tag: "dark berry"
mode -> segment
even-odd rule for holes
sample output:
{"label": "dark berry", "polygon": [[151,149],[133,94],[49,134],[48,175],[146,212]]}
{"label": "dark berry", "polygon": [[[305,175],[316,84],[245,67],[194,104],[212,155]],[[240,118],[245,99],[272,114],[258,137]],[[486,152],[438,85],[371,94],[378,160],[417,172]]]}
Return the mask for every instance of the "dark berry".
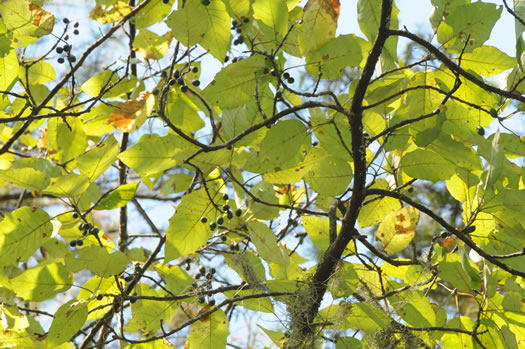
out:
{"label": "dark berry", "polygon": [[237,19],[236,21],[235,18],[232,22],[232,26],[235,27],[238,25]]}
{"label": "dark berry", "polygon": [[210,268],[209,273],[214,274],[215,274],[216,270],[215,268]]}
{"label": "dark berry", "polygon": [[214,306],[216,302],[215,301],[214,299],[210,299],[208,303],[210,306]]}
{"label": "dark berry", "polygon": [[64,45],[63,50],[66,52],[70,52],[71,48],[71,45]]}
{"label": "dark berry", "polygon": [[78,246],[82,246],[83,244],[83,240],[76,240],[76,245]]}
{"label": "dark berry", "polygon": [[230,245],[230,249],[233,251],[238,251],[239,249],[239,245],[236,243],[234,243]]}
{"label": "dark berry", "polygon": [[74,63],[76,61],[76,57],[74,55],[70,55],[69,57],[68,55],[68,60],[72,63]]}
{"label": "dark berry", "polygon": [[192,83],[192,85],[198,87],[200,85],[200,81],[198,80],[193,80]]}
{"label": "dark berry", "polygon": [[186,93],[189,89],[187,86],[181,86],[181,92]]}
{"label": "dark berry", "polygon": [[245,18],[247,17],[243,18],[244,23],[248,23],[249,22],[249,18]]}
{"label": "dark berry", "polygon": [[63,64],[65,62],[64,58],[61,57],[57,59],[57,61],[59,64]]}
{"label": "dark berry", "polygon": [[263,73],[266,74],[268,74],[270,72],[270,68],[266,67],[263,68]]}
{"label": "dark berry", "polygon": [[63,39],[66,41],[69,40],[69,35],[66,34]]}
{"label": "dark berry", "polygon": [[96,298],[96,299],[100,301],[101,300],[105,297],[101,294],[98,294]]}
{"label": "dark berry", "polygon": [[288,78],[290,79],[287,79],[288,84],[293,84],[295,81],[296,80],[292,77]]}
{"label": "dark berry", "polygon": [[277,91],[275,96],[277,100],[278,99],[281,99],[282,97],[282,93],[281,91]]}
{"label": "dark berry", "polygon": [[63,22],[66,24],[68,24],[70,21],[67,17],[63,19]]}
{"label": "dark berry", "polygon": [[94,235],[98,235],[99,231],[100,231],[99,228],[93,228],[90,230],[90,234]]}
{"label": "dark berry", "polygon": [[498,116],[497,110],[493,108],[490,109],[490,114],[493,118],[497,118]]}
{"label": "dark berry", "polygon": [[224,61],[224,63],[227,63],[229,60],[229,56],[225,56]]}
{"label": "dark berry", "polygon": [[200,0],[201,4],[205,6],[208,6],[210,4],[210,0]]}
{"label": "dark berry", "polygon": [[288,72],[284,72],[283,74],[283,78],[285,79],[289,79],[290,78],[290,74]]}
{"label": "dark berry", "polygon": [[221,241],[225,242],[227,239],[228,238],[224,235],[222,236],[221,237]]}
{"label": "dark berry", "polygon": [[200,218],[201,223],[207,223],[208,221],[207,217],[201,217],[201,220]]}
{"label": "dark berry", "polygon": [[199,266],[199,271],[201,274],[205,274],[206,272],[206,270],[204,266],[202,265]]}
{"label": "dark berry", "polygon": [[180,76],[181,75],[179,70],[178,69],[173,72],[173,77],[174,79],[178,79]]}
{"label": "dark berry", "polygon": [[242,210],[243,209],[240,208],[236,209],[235,214],[235,216],[240,217],[242,214]]}
{"label": "dark berry", "polygon": [[79,30],[78,29],[74,29],[73,32],[74,35],[78,35],[79,34]]}
{"label": "dark berry", "polygon": [[216,220],[216,221],[218,225],[222,225],[224,222],[224,218],[221,216],[219,216]]}
{"label": "dark berry", "polygon": [[199,273],[195,275],[195,279],[199,279],[202,275]]}
{"label": "dark berry", "polygon": [[157,89],[156,89],[152,91],[153,95],[155,95],[155,96],[159,94],[159,90]]}
{"label": "dark berry", "polygon": [[214,222],[211,222],[209,225],[209,226],[211,230],[215,230],[217,226],[218,225]]}
{"label": "dark berry", "polygon": [[57,47],[56,50],[57,53],[60,54],[63,52],[63,48],[61,47]]}
{"label": "dark berry", "polygon": [[229,198],[228,194],[223,194],[222,197],[223,200],[228,200]]}
{"label": "dark berry", "polygon": [[409,187],[408,190],[409,194],[410,193],[414,192],[414,188],[413,187]]}
{"label": "dark berry", "polygon": [[177,82],[177,80],[173,79],[172,79],[167,83],[171,86],[174,86]]}
{"label": "dark berry", "polygon": [[72,214],[72,216],[75,220],[76,219],[79,217],[78,212],[77,214],[76,212]]}
{"label": "dark berry", "polygon": [[78,28],[79,26],[79,22],[77,21],[75,22],[74,22],[73,26],[74,28]]}
{"label": "dark berry", "polygon": [[226,204],[225,203],[222,207],[223,210],[226,211],[230,210],[230,205]]}
{"label": "dark berry", "polygon": [[190,270],[191,266],[189,263],[186,263],[185,266],[185,270],[188,271]]}
{"label": "dark berry", "polygon": [[69,241],[71,242],[69,243],[71,247],[76,247],[77,243],[77,240],[71,240],[73,241]]}
{"label": "dark berry", "polygon": [[485,135],[485,131],[483,127],[479,126],[478,125],[477,130],[478,135],[483,136]]}
{"label": "dark berry", "polygon": [[193,67],[192,70],[193,73],[198,73],[199,70],[198,67]]}
{"label": "dark berry", "polygon": [[135,298],[131,299],[130,298],[130,303],[134,303],[138,300]]}
{"label": "dark berry", "polygon": [[84,223],[83,224],[82,222],[78,224],[78,229],[82,231],[83,230],[85,229],[83,229]]}
{"label": "dark berry", "polygon": [[237,27],[236,30],[236,32],[240,34],[242,31],[243,30],[239,27]]}
{"label": "dark berry", "polygon": [[227,217],[230,221],[233,217],[233,212],[230,210],[229,210],[225,213],[227,214]]}
{"label": "dark berry", "polygon": [[138,263],[134,265],[134,268],[136,272],[139,272],[141,269],[140,263],[139,265]]}
{"label": "dark berry", "polygon": [[[199,299],[199,303],[204,303],[205,301],[205,300],[204,296],[200,296]],[[202,0],[201,1],[202,3]]]}
{"label": "dark berry", "polygon": [[176,80],[177,84],[182,85],[184,85],[184,80],[183,78],[179,78]]}
{"label": "dark berry", "polygon": [[162,0],[164,4],[169,4],[169,0]]}

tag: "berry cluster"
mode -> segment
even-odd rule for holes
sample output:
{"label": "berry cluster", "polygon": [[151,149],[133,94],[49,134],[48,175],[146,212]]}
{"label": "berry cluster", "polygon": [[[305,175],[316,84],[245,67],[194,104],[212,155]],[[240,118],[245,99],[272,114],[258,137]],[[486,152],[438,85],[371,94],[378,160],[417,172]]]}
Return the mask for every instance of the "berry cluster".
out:
{"label": "berry cluster", "polygon": [[[57,61],[60,65],[61,64],[65,63],[66,59],[71,63],[77,62],[76,61],[76,57],[72,54],[71,53],[72,46],[71,45],[66,43],[64,46],[60,46],[56,47],[56,52],[59,54],[64,54],[64,55],[58,58]],[[79,30],[77,29],[79,26],[79,22],[74,22],[73,25],[74,31],[73,29],[73,34],[75,35],[79,35]],[[71,22],[68,18],[64,18],[63,21],[66,25],[66,31],[69,26]],[[69,39],[69,35],[67,34],[63,37],[63,41],[67,42]]]}

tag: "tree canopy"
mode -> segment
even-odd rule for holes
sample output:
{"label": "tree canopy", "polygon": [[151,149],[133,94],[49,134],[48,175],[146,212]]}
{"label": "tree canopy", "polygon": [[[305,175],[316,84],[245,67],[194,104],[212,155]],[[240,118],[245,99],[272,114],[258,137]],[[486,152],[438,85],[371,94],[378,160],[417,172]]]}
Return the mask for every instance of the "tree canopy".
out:
{"label": "tree canopy", "polygon": [[[465,0],[432,0],[427,32],[417,33],[399,24],[399,10],[393,0],[359,0],[347,8],[357,14],[359,32],[339,35],[337,27],[342,12],[340,0],[97,0],[86,4],[88,16],[74,19],[63,3],[40,0],[2,0],[0,12],[0,348],[243,348],[522,348],[525,334],[525,184],[523,112],[525,99],[524,51],[525,1],[494,3]],[[515,30],[504,39],[515,41],[516,52],[509,53],[485,43],[504,12],[513,18]]]}

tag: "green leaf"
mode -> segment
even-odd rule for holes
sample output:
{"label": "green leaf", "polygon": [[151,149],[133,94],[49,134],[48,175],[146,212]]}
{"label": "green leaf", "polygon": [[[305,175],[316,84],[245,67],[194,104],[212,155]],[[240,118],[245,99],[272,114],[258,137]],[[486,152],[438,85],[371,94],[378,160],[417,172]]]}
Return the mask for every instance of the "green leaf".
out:
{"label": "green leaf", "polygon": [[180,9],[174,12],[167,18],[166,23],[173,31],[173,36],[188,48],[198,43],[212,54],[216,58],[222,62],[229,48],[231,33],[230,27],[231,19],[222,1],[213,1],[207,6],[203,6],[197,1],[190,1],[185,4],[184,9]]}
{"label": "green leaf", "polygon": [[63,305],[55,312],[53,321],[47,335],[47,343],[52,346],[55,346],[69,341],[74,335],[84,324],[88,315],[87,303],[78,301],[73,299]]}
{"label": "green leaf", "polygon": [[179,294],[184,292],[194,281],[194,279],[180,267],[175,265],[158,264],[154,267],[159,274],[166,282],[166,287],[174,294]]}
{"label": "green leaf", "polygon": [[[99,301],[95,296],[98,294],[120,294],[120,291],[117,285],[116,279],[113,275],[107,278],[102,278],[98,276],[94,276],[82,285],[79,291],[77,299],[82,300],[89,300],[88,306],[89,314],[87,318],[87,321],[95,320],[103,316],[107,311],[106,306],[113,303],[113,297],[104,297]],[[119,278],[119,282],[123,283],[123,280]]]}
{"label": "green leaf", "polygon": [[197,190],[183,197],[181,202],[177,207],[175,214],[170,218],[168,230],[166,232],[166,243],[165,252],[167,261],[192,253],[207,242],[213,233],[207,224],[200,223],[201,217],[206,216],[207,212],[212,208],[205,190]]}
{"label": "green leaf", "polygon": [[100,201],[95,208],[97,210],[109,210],[125,206],[128,202],[132,200],[140,183],[139,181],[134,183],[126,184],[120,186],[113,191],[107,196]]}
{"label": "green leaf", "polygon": [[55,17],[50,13],[44,10],[35,4],[27,0],[3,0],[0,4],[0,12],[2,12],[2,19],[9,31],[14,31],[15,35],[40,37],[52,33],[55,21]]}
{"label": "green leaf", "polygon": [[31,85],[44,84],[48,82],[56,80],[56,74],[53,66],[49,63],[43,60],[37,60],[32,66],[28,66],[28,70],[24,65],[20,67],[19,75],[19,79],[24,82],[24,85]]}
{"label": "green leaf", "polygon": [[60,263],[55,264],[49,264],[28,269],[21,274],[10,280],[10,285],[13,291],[21,298],[37,302],[52,298],[58,294],[66,291],[73,285],[73,275]]}
{"label": "green leaf", "polygon": [[284,1],[276,0],[254,0],[253,5],[253,17],[259,20],[267,26],[272,29],[273,35],[273,40],[275,45],[278,45],[282,38],[288,31],[288,10]]}
{"label": "green leaf", "polygon": [[[358,220],[359,225],[361,228],[375,225],[381,222],[381,221],[385,216],[394,211],[401,208],[401,203],[396,199],[389,197],[368,196],[367,200],[375,199],[362,207],[359,213]],[[389,190],[390,187],[385,179],[378,179],[370,188],[375,188]]]}
{"label": "green leaf", "polygon": [[40,191],[47,187],[50,183],[50,179],[48,173],[36,170],[32,168],[12,168],[7,170],[0,170],[0,180],[10,183],[17,187],[30,190]]}
{"label": "green leaf", "polygon": [[343,75],[345,67],[362,67],[370,49],[371,45],[366,41],[352,34],[347,35],[341,35],[328,41],[324,46],[306,57],[306,69],[312,76],[316,77],[321,73],[322,78],[331,80],[340,79]]}
{"label": "green leaf", "polygon": [[[448,331],[443,334],[441,341],[441,347],[445,349],[459,348],[460,347],[464,349],[473,349],[478,346],[474,346],[474,340],[472,336],[466,333]],[[462,316],[458,318],[453,318],[448,322],[446,327],[454,329],[459,329],[465,331],[473,331],[475,325],[474,321],[470,317]]]}
{"label": "green leaf", "polygon": [[460,52],[465,45],[465,40],[470,39],[465,52],[471,52],[475,48],[482,46],[489,37],[494,25],[501,15],[502,7],[495,4],[476,2],[455,7],[447,14],[445,19],[439,26],[437,32],[437,39],[449,52]]}
{"label": "green leaf", "polygon": [[134,16],[136,28],[140,29],[148,27],[162,21],[171,11],[174,0],[170,0],[167,4],[162,0],[152,0],[144,7]]}
{"label": "green leaf", "polygon": [[48,194],[52,195],[56,197],[64,197],[71,198],[79,196],[84,193],[90,184],[87,177],[83,175],[79,175],[72,173],[65,175],[51,179],[50,184],[43,192],[44,194]]}
{"label": "green leaf", "polygon": [[450,253],[445,256],[445,260],[439,264],[439,276],[444,280],[452,284],[456,288],[460,291],[467,292],[473,289],[479,288],[480,284],[479,282],[474,282],[464,269],[462,265],[462,261],[460,255]]}
{"label": "green leaf", "polygon": [[264,59],[261,55],[256,55],[227,66],[215,75],[215,79],[203,90],[203,95],[209,102],[217,105],[222,109],[231,109],[242,105],[254,99],[255,92],[256,80],[255,72],[262,71],[265,66]]}
{"label": "green leaf", "polygon": [[264,168],[272,172],[291,167],[304,159],[302,152],[310,147],[310,137],[304,125],[298,120],[285,120],[279,122],[269,130],[262,142],[258,160],[265,165]]}
{"label": "green leaf", "polygon": [[[258,312],[269,313],[273,313],[275,310],[271,301],[269,297],[262,297],[258,298],[250,298],[235,302],[236,305],[241,306],[247,309]],[[241,297],[246,296],[252,295],[261,294],[261,292],[257,290],[242,290],[238,291],[230,291],[224,292],[224,295],[230,298],[237,296]],[[283,292],[282,289],[278,292]]]}
{"label": "green leaf", "polygon": [[15,49],[9,51],[8,55],[4,57],[0,57],[0,90],[5,91],[9,91],[16,80],[17,80],[19,72],[19,63],[16,54]]}
{"label": "green leaf", "polygon": [[402,157],[400,167],[406,174],[413,178],[423,179],[435,182],[448,179],[455,173],[454,168],[446,159],[439,154],[433,151],[422,149],[417,149],[407,153]]}
{"label": "green leaf", "polygon": [[76,160],[77,167],[82,175],[87,176],[90,182],[94,182],[99,177],[108,170],[111,165],[116,161],[118,153],[118,144],[114,137],[110,137],[104,142],[99,144],[84,154],[80,155]]}
{"label": "green leaf", "polygon": [[129,262],[128,258],[124,253],[117,251],[109,254],[105,248],[92,245],[82,248],[74,254],[70,255],[66,257],[66,264],[69,270],[76,272],[86,269],[90,270],[98,276],[103,277],[107,277],[121,273],[126,267]]}
{"label": "green leaf", "polygon": [[[180,301],[169,301],[161,302],[154,300],[140,299],[131,305],[132,316],[124,328],[125,332],[131,333],[141,331],[144,336],[150,336],[156,332],[164,322],[169,322],[175,315],[179,309],[180,305]],[[137,296],[142,296],[161,297],[165,295],[163,291],[157,291],[150,286],[145,284],[140,284],[135,288]]]}
{"label": "green leaf", "polygon": [[244,252],[225,255],[225,261],[229,267],[242,277],[243,280],[249,284],[258,285],[266,281],[266,274],[265,269],[262,263],[260,258],[253,253],[248,251]]}
{"label": "green leaf", "polygon": [[53,231],[53,227],[51,219],[47,213],[41,209],[28,207],[22,207],[10,213],[6,214],[0,224],[0,266],[15,265],[21,262],[26,262],[30,256],[32,256],[44,243],[50,239]]}
{"label": "green leaf", "polygon": [[167,33],[163,36],[158,35],[155,33],[145,29],[141,29],[133,42],[133,49],[142,57],[146,59],[160,59],[165,56],[168,52],[169,44],[171,40],[171,33]]}
{"label": "green leaf", "polygon": [[73,117],[66,117],[67,125],[62,118],[55,118],[48,120],[47,140],[48,150],[52,155],[51,157],[59,162],[66,162],[83,153],[87,145],[87,138],[83,128],[82,122],[79,118]]}
{"label": "green leaf", "polygon": [[190,349],[217,349],[226,348],[227,342],[227,338],[229,334],[228,327],[228,321],[223,310],[221,309],[211,314],[210,316],[200,319],[193,324],[186,342],[185,348]]}
{"label": "green leaf", "polygon": [[176,136],[169,134],[163,137],[155,134],[142,136],[136,144],[127,150],[119,154],[118,158],[142,176],[149,177],[161,172],[176,165],[177,162],[175,156],[180,153],[193,147]]}
{"label": "green leaf", "polygon": [[337,157],[330,156],[332,154],[319,147],[313,147],[308,153],[304,161],[315,163],[304,177],[304,180],[319,194],[330,196],[336,196],[342,193],[347,188],[351,181],[353,176],[352,170],[348,162]]}
{"label": "green leaf", "polygon": [[478,74],[490,77],[501,73],[514,67],[516,63],[514,59],[505,54],[495,47],[491,46],[483,46],[475,48],[471,53],[466,53],[462,56],[461,65],[464,69],[470,69]]}
{"label": "green leaf", "polygon": [[303,55],[308,55],[312,52],[316,51],[335,38],[337,23],[339,16],[339,2],[322,0],[309,0],[306,4],[303,11],[303,34],[305,38],[305,44],[303,50]]}
{"label": "green leaf", "polygon": [[250,232],[251,240],[253,242],[257,249],[258,254],[268,262],[272,262],[282,264],[288,264],[288,257],[279,246],[278,243],[277,238],[273,232],[264,224],[260,222],[248,222],[248,228]]}

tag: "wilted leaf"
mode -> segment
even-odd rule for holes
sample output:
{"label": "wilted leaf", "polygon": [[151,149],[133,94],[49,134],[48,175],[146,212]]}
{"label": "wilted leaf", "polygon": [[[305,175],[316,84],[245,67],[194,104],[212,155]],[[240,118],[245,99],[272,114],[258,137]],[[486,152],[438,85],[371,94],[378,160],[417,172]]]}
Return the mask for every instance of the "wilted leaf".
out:
{"label": "wilted leaf", "polygon": [[124,132],[131,132],[137,130],[146,120],[153,110],[155,99],[154,95],[147,91],[142,91],[136,99],[130,100],[119,104],[115,111],[111,114],[106,124],[113,123],[113,126],[118,130]]}

